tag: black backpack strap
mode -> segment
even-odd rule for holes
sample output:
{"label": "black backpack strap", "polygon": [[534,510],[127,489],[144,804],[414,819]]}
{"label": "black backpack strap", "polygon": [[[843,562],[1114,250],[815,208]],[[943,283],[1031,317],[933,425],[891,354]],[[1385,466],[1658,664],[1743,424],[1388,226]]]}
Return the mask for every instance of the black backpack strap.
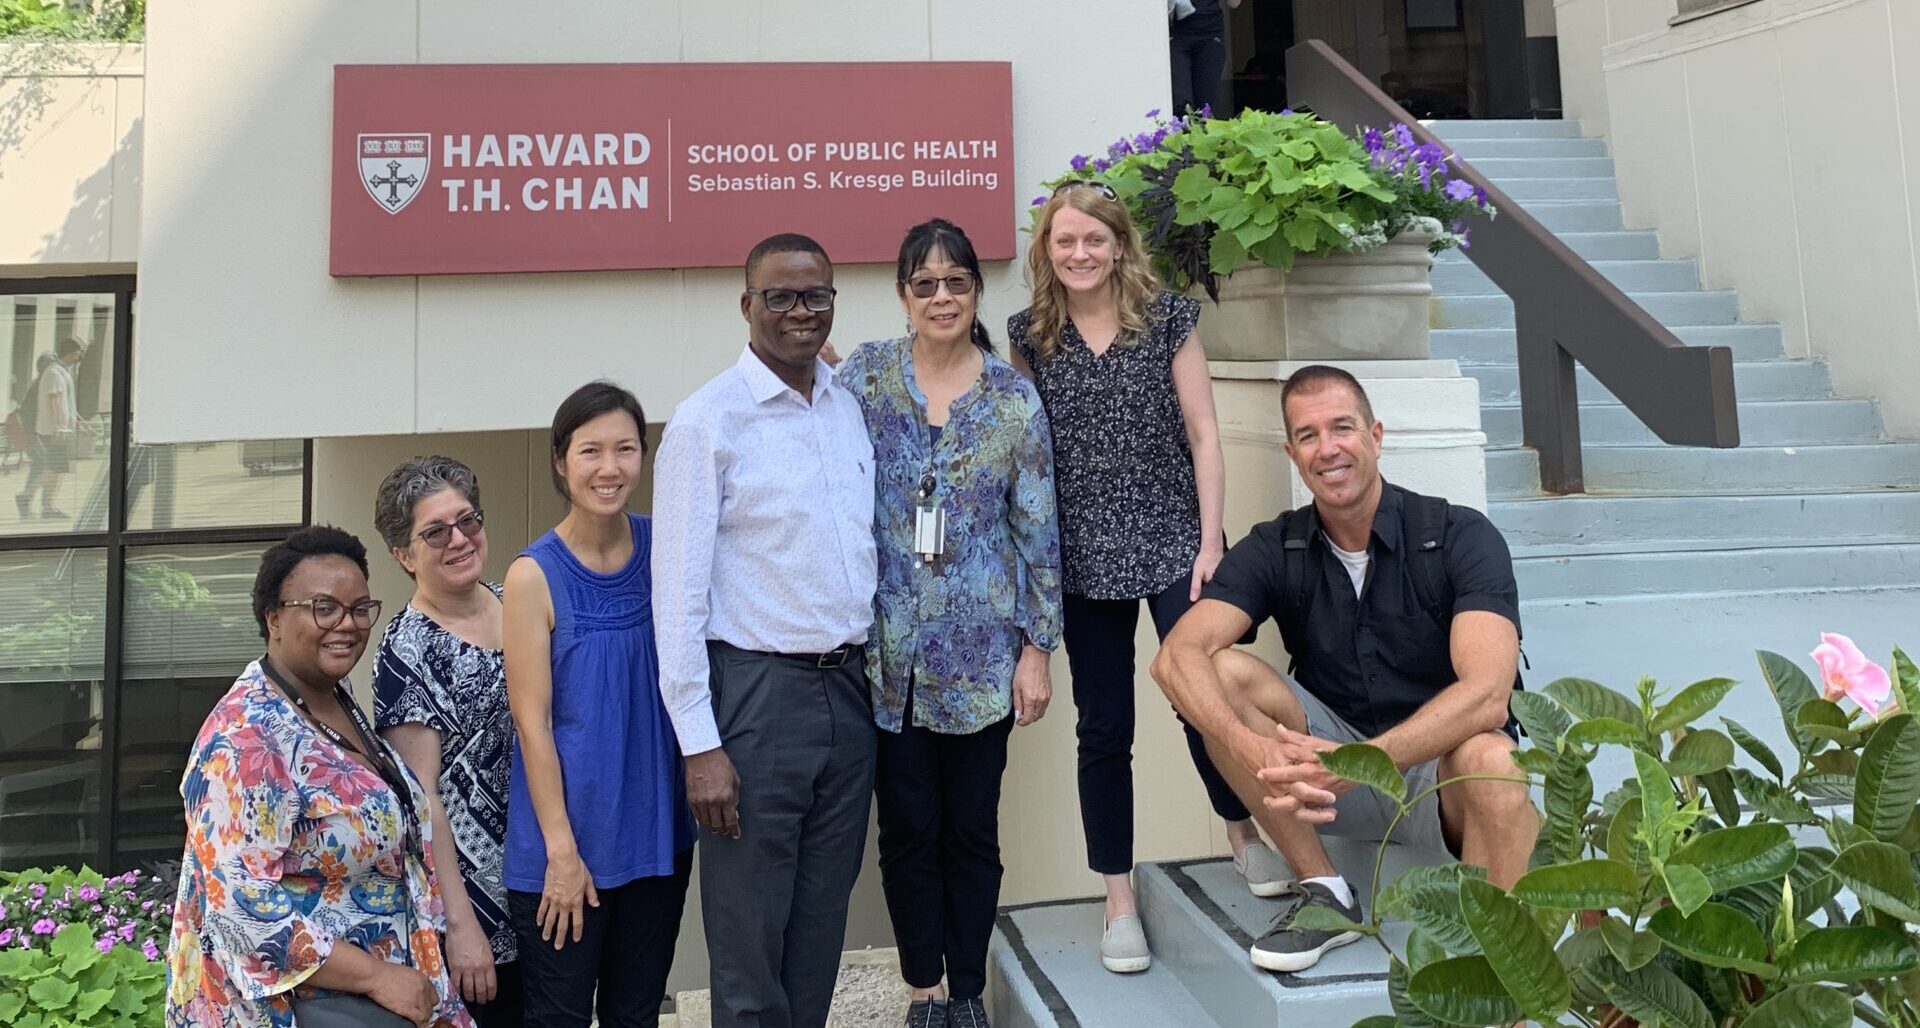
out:
{"label": "black backpack strap", "polygon": [[1276,620],[1289,654],[1289,674],[1295,669],[1304,638],[1303,628],[1310,610],[1315,579],[1312,573],[1318,563],[1309,560],[1313,520],[1310,506],[1286,512],[1282,517],[1282,547],[1283,551],[1282,608]]}
{"label": "black backpack strap", "polygon": [[1446,571],[1444,555],[1449,506],[1446,498],[1409,492],[1405,494],[1403,537],[1416,597],[1421,606],[1438,624],[1445,626],[1451,622],[1454,592]]}

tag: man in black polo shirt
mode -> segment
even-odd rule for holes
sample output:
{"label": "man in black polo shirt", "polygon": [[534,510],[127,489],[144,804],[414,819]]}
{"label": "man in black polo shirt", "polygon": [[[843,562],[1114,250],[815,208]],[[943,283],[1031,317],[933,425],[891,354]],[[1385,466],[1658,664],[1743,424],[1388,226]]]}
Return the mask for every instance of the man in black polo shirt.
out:
{"label": "man in black polo shirt", "polygon": [[[1318,752],[1361,740],[1384,749],[1404,772],[1411,796],[1437,781],[1467,774],[1515,775],[1507,704],[1518,677],[1518,597],[1508,547],[1484,514],[1386,484],[1377,471],[1383,431],[1359,382],[1340,368],[1309,366],[1292,375],[1281,392],[1287,451],[1315,501],[1258,526],[1228,553],[1198,602],[1167,636],[1151,671],[1180,713],[1205,736],[1216,765],[1247,803],[1299,878],[1300,908],[1321,904],[1359,921],[1359,901],[1328,859],[1318,832],[1365,839],[1381,839],[1394,811],[1391,800],[1335,777],[1318,762]],[[1514,782],[1476,781],[1457,783],[1422,801],[1394,831],[1394,840],[1445,851],[1488,870],[1490,881],[1506,888],[1525,871],[1539,828],[1526,785]],[[1251,948],[1255,964],[1276,971],[1300,971],[1358,935],[1294,928],[1291,914]],[[1274,617],[1295,663],[1290,677],[1232,646],[1257,622]]]}

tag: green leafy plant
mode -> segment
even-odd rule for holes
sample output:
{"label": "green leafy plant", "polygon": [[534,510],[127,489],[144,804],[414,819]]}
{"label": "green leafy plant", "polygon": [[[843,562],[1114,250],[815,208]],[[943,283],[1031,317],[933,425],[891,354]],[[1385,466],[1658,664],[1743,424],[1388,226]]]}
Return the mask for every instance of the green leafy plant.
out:
{"label": "green leafy plant", "polygon": [[[1830,635],[1815,655],[1823,670],[1823,691],[1791,659],[1759,652],[1761,674],[1777,702],[1793,748],[1785,759],[1739,722],[1712,714],[1736,684],[1725,677],[1700,681],[1665,697],[1645,678],[1631,697],[1592,681],[1570,677],[1513,697],[1512,707],[1531,743],[1516,753],[1516,779],[1541,785],[1545,813],[1532,867],[1511,889],[1497,888],[1476,867],[1417,867],[1383,888],[1377,870],[1368,923],[1352,927],[1378,940],[1389,956],[1388,996],[1397,1016],[1365,1018],[1360,1025],[1505,1025],[1524,1019],[1550,1024],[1700,1028],[1802,1026],[1920,1027],[1920,720],[1920,671],[1897,649],[1891,676],[1862,657],[1844,637]],[[1411,796],[1384,751],[1354,743],[1323,755],[1330,772],[1381,791],[1405,813],[1427,793]],[[1632,758],[1633,775],[1597,800],[1590,766],[1609,747]],[[1386,946],[1380,925],[1391,917],[1412,927],[1403,953]],[[1347,925],[1330,911],[1313,910],[1303,927]],[[1849,713],[1837,699],[1862,705]]]}
{"label": "green leafy plant", "polygon": [[1417,143],[1406,125],[1364,132],[1358,139],[1307,112],[1245,110],[1232,119],[1216,119],[1206,109],[1174,120],[1149,111],[1152,128],[1109,145],[1105,156],[1075,156],[1068,172],[1046,183],[1051,189],[1076,178],[1104,183],[1126,204],[1164,281],[1181,290],[1197,284],[1218,300],[1218,279],[1250,261],[1286,269],[1301,255],[1326,255],[1372,249],[1413,228],[1430,233],[1434,251],[1468,243],[1465,217],[1476,210],[1494,214],[1483,191],[1450,176],[1447,153],[1437,145]]}
{"label": "green leafy plant", "polygon": [[59,1028],[158,1023],[163,1004],[167,972],[162,958],[170,926],[169,884],[161,876],[134,872],[107,878],[89,869],[30,870],[0,875],[0,1022],[15,1028]]}
{"label": "green leafy plant", "polygon": [[139,41],[144,37],[145,0],[111,0],[90,4],[75,4],[60,0],[0,0],[0,39],[13,38],[63,40]]}

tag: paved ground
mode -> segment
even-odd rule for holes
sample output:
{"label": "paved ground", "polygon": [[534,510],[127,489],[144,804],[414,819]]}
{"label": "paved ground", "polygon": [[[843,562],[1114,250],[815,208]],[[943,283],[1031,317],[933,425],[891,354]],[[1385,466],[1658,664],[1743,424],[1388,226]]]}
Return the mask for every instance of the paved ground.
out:
{"label": "paved ground", "polygon": [[[903,1020],[907,1005],[907,989],[900,975],[896,950],[888,948],[849,952],[844,956],[827,1028],[890,1028]],[[671,1028],[710,1028],[710,998],[708,990],[680,992],[675,1001],[677,1021],[671,1023]],[[669,1028],[669,1022],[663,1019],[663,1028]]]}

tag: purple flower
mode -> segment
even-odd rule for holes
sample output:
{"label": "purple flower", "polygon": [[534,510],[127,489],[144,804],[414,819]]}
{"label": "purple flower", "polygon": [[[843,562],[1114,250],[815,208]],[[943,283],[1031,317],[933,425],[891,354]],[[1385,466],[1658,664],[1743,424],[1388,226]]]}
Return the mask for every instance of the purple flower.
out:
{"label": "purple flower", "polygon": [[32,924],[32,933],[35,935],[52,935],[56,930],[56,923],[52,920],[47,918],[43,918]]}
{"label": "purple flower", "polygon": [[1445,188],[1445,196],[1455,201],[1466,201],[1475,194],[1476,188],[1473,184],[1465,180],[1456,178],[1447,182]]}
{"label": "purple flower", "polygon": [[1151,133],[1143,132],[1133,137],[1132,141],[1135,152],[1144,153],[1152,150],[1156,142]]}
{"label": "purple flower", "polygon": [[1211,105],[1208,103],[1203,105],[1199,112],[1201,119],[1210,119],[1212,116]]}
{"label": "purple flower", "polygon": [[[1031,202],[1030,206],[1037,207],[1044,205],[1048,201],[1048,196],[1035,196]],[[142,904],[142,910],[148,910],[151,906],[151,901],[147,901]]]}
{"label": "purple flower", "polygon": [[1367,152],[1374,155],[1377,159],[1385,144],[1383,132],[1376,128],[1368,128],[1363,136],[1363,143]]}
{"label": "purple flower", "polygon": [[152,939],[147,939],[142,942],[141,947],[142,953],[149,962],[155,962],[159,960],[161,955],[160,951],[155,943]]}
{"label": "purple flower", "polygon": [[1154,119],[1159,117],[1161,113],[1161,109],[1155,108],[1146,112],[1145,117],[1149,119]]}
{"label": "purple flower", "polygon": [[1110,162],[1104,159],[1096,159],[1091,163],[1094,170],[1098,172],[1103,172],[1111,166]]}
{"label": "purple flower", "polygon": [[35,884],[30,888],[35,898],[44,898],[47,892],[47,890],[44,884]]}
{"label": "purple flower", "polygon": [[1411,149],[1418,145],[1409,127],[1404,123],[1396,123],[1393,127],[1393,133],[1399,146],[1405,149]]}
{"label": "purple flower", "polygon": [[[147,900],[141,903],[140,909],[143,911],[151,911],[155,901]],[[1035,198],[1033,205],[1037,206],[1042,205],[1046,202],[1046,197],[1043,196]]]}
{"label": "purple flower", "polygon": [[1158,147],[1167,137],[1170,133],[1170,128],[1162,127],[1152,134],[1151,140],[1154,147]]}
{"label": "purple flower", "polygon": [[1289,106],[1283,108],[1278,114],[1283,117],[1292,115],[1296,112]]}
{"label": "purple flower", "polygon": [[117,934],[122,941],[130,943],[133,939],[135,932],[135,925],[131,922],[127,922],[121,926]]}
{"label": "purple flower", "polygon": [[1130,141],[1126,139],[1121,139],[1110,145],[1107,151],[1109,158],[1116,158],[1131,153],[1131,148]]}
{"label": "purple flower", "polygon": [[1433,169],[1431,165],[1423,163],[1418,165],[1418,175],[1423,189],[1431,190],[1432,186],[1431,178],[1432,180]]}
{"label": "purple flower", "polygon": [[1449,230],[1459,239],[1459,245],[1463,250],[1469,248],[1469,230],[1464,220],[1455,220]]}
{"label": "purple flower", "polygon": [[1070,166],[1077,171],[1084,170],[1088,162],[1088,157],[1085,155],[1075,155],[1070,162]]}
{"label": "purple flower", "polygon": [[1474,190],[1475,201],[1477,205],[1484,208],[1488,205],[1488,199],[1486,191],[1484,187],[1476,186]]}
{"label": "purple flower", "polygon": [[0,947],[4,947],[10,945],[14,939],[15,929],[10,928],[0,931]]}
{"label": "purple flower", "polygon": [[1437,145],[1429,143],[1414,148],[1412,155],[1421,165],[1437,169],[1444,165],[1446,157],[1444,149]]}
{"label": "purple flower", "polygon": [[109,933],[100,937],[94,945],[96,949],[103,953],[108,953],[113,949],[117,941],[113,934]]}

